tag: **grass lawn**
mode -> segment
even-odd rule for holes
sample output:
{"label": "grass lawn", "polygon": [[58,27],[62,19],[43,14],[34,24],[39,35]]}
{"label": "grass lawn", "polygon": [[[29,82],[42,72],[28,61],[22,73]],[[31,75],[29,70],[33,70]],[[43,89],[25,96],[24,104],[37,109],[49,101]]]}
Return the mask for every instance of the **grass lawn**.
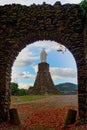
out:
{"label": "grass lawn", "polygon": [[[26,102],[30,101],[37,100],[48,97],[49,95],[27,95],[25,96],[11,96],[11,103],[17,103]],[[50,95],[50,96],[51,96],[52,95]]]}

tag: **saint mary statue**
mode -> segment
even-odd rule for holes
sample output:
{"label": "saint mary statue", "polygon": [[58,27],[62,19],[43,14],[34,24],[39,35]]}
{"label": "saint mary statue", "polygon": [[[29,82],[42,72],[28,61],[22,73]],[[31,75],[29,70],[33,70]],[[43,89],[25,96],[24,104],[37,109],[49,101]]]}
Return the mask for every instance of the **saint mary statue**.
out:
{"label": "saint mary statue", "polygon": [[40,58],[41,62],[46,62],[47,54],[45,50],[46,49],[43,49],[40,54]]}

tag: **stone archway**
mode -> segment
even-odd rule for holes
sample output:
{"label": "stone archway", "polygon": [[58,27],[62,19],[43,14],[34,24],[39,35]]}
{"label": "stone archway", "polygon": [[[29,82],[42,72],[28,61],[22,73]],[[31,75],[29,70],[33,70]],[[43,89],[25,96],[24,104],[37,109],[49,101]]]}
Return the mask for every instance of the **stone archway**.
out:
{"label": "stone archway", "polygon": [[8,118],[8,113],[10,105],[10,89],[9,87],[11,75],[11,69],[14,61],[20,51],[27,45],[39,40],[51,40],[60,43],[65,46],[70,50],[74,57],[76,61],[78,74],[78,97],[79,113],[80,119],[82,119],[86,120],[87,118],[87,102],[86,104],[87,96],[87,63],[86,59],[87,55],[85,49],[86,47],[87,49],[87,38],[85,41],[84,38],[85,38],[87,34],[86,30],[84,35],[84,27],[85,26],[84,19],[87,19],[83,17],[82,12],[79,6],[74,4],[69,4],[63,5],[62,6],[60,2],[56,2],[53,6],[43,3],[43,5],[36,5],[34,4],[28,7],[26,6],[18,5],[14,5],[16,4],[10,5],[0,6],[0,100],[1,98],[0,105],[0,122],[2,121],[6,121]]}

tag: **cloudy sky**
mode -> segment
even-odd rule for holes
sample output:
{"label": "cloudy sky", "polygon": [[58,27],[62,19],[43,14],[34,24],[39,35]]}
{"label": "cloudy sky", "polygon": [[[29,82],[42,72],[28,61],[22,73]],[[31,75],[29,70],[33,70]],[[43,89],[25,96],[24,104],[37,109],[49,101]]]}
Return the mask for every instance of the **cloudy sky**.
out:
{"label": "cloudy sky", "polygon": [[60,50],[61,46],[58,43],[50,41],[37,41],[30,45],[29,45],[20,52],[14,63],[12,70],[12,81],[18,83],[20,87],[25,88],[29,87],[27,86],[32,86],[34,83],[38,69],[38,65],[41,61],[40,60],[40,54],[43,48],[45,48],[45,50],[47,53],[47,58],[46,62],[49,64],[50,68],[50,72],[53,80],[55,84],[63,83],[66,82],[70,82],[78,84],[77,83],[77,70],[75,60],[73,56],[68,50],[67,48],[66,51],[64,46],[62,46],[63,52],[60,52],[56,50]]}
{"label": "cloudy sky", "polygon": [[[0,0],[0,5],[9,4],[15,3],[25,5],[30,5],[34,3],[39,4],[43,4],[41,3],[45,2],[49,4],[53,4],[57,1],[59,0]],[[60,0],[62,4],[69,3],[80,3],[82,1],[80,0]]]}
{"label": "cloudy sky", "polygon": [[[64,52],[65,53],[56,51],[61,48],[60,44],[56,43],[57,42],[47,41],[36,41],[36,42],[29,45],[21,51],[16,59],[12,68],[12,74],[11,81],[14,82],[18,83],[19,87],[22,88],[28,88],[29,86],[33,86],[36,76],[38,69],[38,65],[41,61],[40,60],[40,52],[44,47],[47,53],[47,62],[50,66],[50,71],[52,78],[54,82],[54,84],[57,84],[66,82],[70,82],[78,84],[77,83],[77,69],[75,60],[73,56],[67,48],[66,51],[65,52],[65,47],[63,45],[62,48]],[[45,2],[52,5],[57,1],[55,0],[0,0],[0,5],[2,5],[16,3],[29,6],[30,5],[34,3],[39,4],[43,4],[41,3]],[[62,4],[69,3],[77,3],[77,4],[81,2],[81,0],[60,0]]]}

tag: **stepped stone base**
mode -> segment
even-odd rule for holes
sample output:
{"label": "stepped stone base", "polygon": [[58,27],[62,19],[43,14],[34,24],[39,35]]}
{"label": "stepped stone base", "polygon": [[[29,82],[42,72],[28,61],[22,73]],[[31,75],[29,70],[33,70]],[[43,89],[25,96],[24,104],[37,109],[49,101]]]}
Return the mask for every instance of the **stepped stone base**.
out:
{"label": "stepped stone base", "polygon": [[30,87],[28,91],[28,94],[60,94],[60,92],[56,87],[54,84],[49,71],[49,64],[45,62],[38,64],[38,70],[35,82],[33,87]]}

